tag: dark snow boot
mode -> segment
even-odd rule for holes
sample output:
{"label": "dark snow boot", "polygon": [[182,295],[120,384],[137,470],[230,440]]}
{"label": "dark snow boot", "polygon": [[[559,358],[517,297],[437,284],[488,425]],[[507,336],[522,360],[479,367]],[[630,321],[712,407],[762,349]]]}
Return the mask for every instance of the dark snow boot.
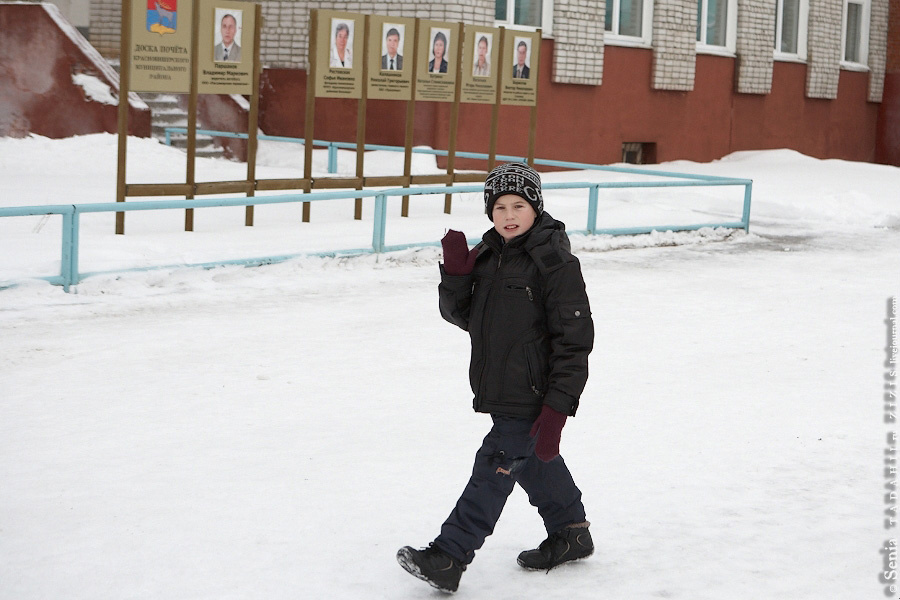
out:
{"label": "dark snow boot", "polygon": [[518,556],[517,563],[524,568],[534,570],[550,570],[564,563],[585,558],[593,554],[594,548],[591,536],[588,530],[589,523],[580,523],[565,528],[548,536],[536,549],[524,551]]}
{"label": "dark snow boot", "polygon": [[408,572],[414,576],[428,583],[435,588],[443,592],[452,593],[456,591],[462,574],[466,567],[439,549],[432,544],[426,548],[417,550],[407,546],[400,549],[397,554],[397,559],[400,565]]}

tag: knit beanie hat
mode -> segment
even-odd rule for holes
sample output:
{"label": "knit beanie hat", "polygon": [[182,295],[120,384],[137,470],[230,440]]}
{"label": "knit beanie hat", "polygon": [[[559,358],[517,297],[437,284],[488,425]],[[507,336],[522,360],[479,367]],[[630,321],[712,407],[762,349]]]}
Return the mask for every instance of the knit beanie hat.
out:
{"label": "knit beanie hat", "polygon": [[488,217],[493,221],[492,213],[495,202],[499,197],[508,194],[514,194],[523,198],[531,205],[538,217],[543,213],[543,202],[540,176],[535,170],[525,163],[507,163],[495,167],[486,177],[484,190],[485,210]]}

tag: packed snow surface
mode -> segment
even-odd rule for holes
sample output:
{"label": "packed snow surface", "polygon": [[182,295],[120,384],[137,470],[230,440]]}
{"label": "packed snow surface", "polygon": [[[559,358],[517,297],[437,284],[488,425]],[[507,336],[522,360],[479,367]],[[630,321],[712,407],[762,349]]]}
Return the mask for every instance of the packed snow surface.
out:
{"label": "packed snow surface", "polygon": [[[257,206],[254,227],[244,227],[244,208],[196,210],[194,233],[183,232],[183,210],[127,213],[125,236],[115,236],[112,213],[81,216],[81,272],[112,272],[87,277],[68,294],[36,278],[59,273],[60,216],[0,218],[0,330],[0,599],[235,598],[435,598],[438,594],[399,568],[393,556],[401,545],[424,546],[434,537],[464,485],[490,418],[471,412],[467,334],[441,320],[437,308],[439,246],[351,258],[304,257],[260,268],[133,268],[361,248],[371,243],[372,200],[363,202],[363,219],[355,222],[351,200],[313,203],[311,223],[301,223],[301,205]],[[900,169],[772,151],[736,153],[712,163],[673,162],[657,169],[754,179],[751,233],[719,229],[622,237],[572,235],[573,249],[581,261],[597,330],[590,377],[579,411],[563,431],[562,451],[583,494],[597,550],[593,558],[546,573],[523,572],[514,559],[545,537],[539,517],[519,488],[511,496],[499,524],[464,575],[457,597],[476,599],[848,599],[888,597],[886,541],[892,538],[888,438],[898,427],[886,417],[891,299],[900,293]],[[0,139],[0,207],[114,201],[116,137],[97,135],[63,139]],[[601,191],[600,227],[729,222],[740,218],[742,188]],[[443,214],[444,196],[411,198],[410,218],[399,217],[399,198],[389,201],[388,244],[436,242],[448,228],[464,230],[472,241],[490,226],[478,193],[453,196],[452,215]],[[184,154],[146,139],[129,140],[128,183],[184,181]],[[299,177],[302,173],[302,147],[262,144],[258,177]],[[587,191],[546,193],[546,210],[576,230],[585,229]],[[246,165],[198,158],[197,172],[202,180],[241,179]],[[545,182],[625,180],[625,175],[581,171],[545,173]],[[367,173],[402,173],[402,155],[367,153]],[[415,173],[439,172],[433,158],[416,156]],[[340,154],[341,174],[354,172],[354,155]],[[314,172],[324,175],[326,155],[315,152]]]}

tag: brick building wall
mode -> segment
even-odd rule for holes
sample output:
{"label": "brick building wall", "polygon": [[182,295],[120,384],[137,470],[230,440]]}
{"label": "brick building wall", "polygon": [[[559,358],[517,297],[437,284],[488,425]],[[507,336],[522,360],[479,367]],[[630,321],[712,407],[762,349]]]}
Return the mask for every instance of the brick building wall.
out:
{"label": "brick building wall", "polygon": [[697,24],[697,4],[695,0],[657,0],[654,7],[652,35],[653,58],[652,89],[690,91],[694,89]]}
{"label": "brick building wall", "polygon": [[806,95],[810,98],[835,99],[837,95],[840,72],[842,13],[842,2],[834,0],[810,0],[809,5],[808,34],[808,62]]}
{"label": "brick building wall", "polygon": [[554,48],[552,80],[557,83],[568,83],[592,85],[601,85],[604,59],[604,37],[605,3],[582,0],[571,0],[567,2],[558,2],[554,3],[553,28]]}
{"label": "brick building wall", "polygon": [[740,93],[767,94],[771,92],[774,60],[776,7],[776,0],[738,0],[738,18],[736,48],[737,58],[736,91]]}
{"label": "brick building wall", "polygon": [[870,23],[868,64],[870,71],[868,98],[869,102],[881,102],[884,86],[884,82],[887,38],[888,32],[888,18],[889,0],[871,0],[871,16]]}
{"label": "brick building wall", "polygon": [[104,57],[118,57],[120,53],[121,9],[121,2],[114,0],[91,0],[90,7],[91,22],[90,27],[90,42]]}

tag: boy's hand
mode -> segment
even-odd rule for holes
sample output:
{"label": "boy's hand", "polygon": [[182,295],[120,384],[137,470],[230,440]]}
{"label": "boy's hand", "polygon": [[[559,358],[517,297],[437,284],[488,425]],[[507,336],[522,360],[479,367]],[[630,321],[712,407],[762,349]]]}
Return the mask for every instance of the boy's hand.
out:
{"label": "boy's hand", "polygon": [[461,275],[467,275],[472,272],[478,253],[477,247],[470,250],[467,245],[465,235],[461,232],[450,229],[441,241],[443,250],[444,264],[444,269],[447,274],[452,276]]}
{"label": "boy's hand", "polygon": [[537,436],[535,451],[536,456],[543,462],[549,462],[558,456],[561,433],[567,418],[565,414],[559,412],[547,405],[544,405],[530,432],[531,437]]}

